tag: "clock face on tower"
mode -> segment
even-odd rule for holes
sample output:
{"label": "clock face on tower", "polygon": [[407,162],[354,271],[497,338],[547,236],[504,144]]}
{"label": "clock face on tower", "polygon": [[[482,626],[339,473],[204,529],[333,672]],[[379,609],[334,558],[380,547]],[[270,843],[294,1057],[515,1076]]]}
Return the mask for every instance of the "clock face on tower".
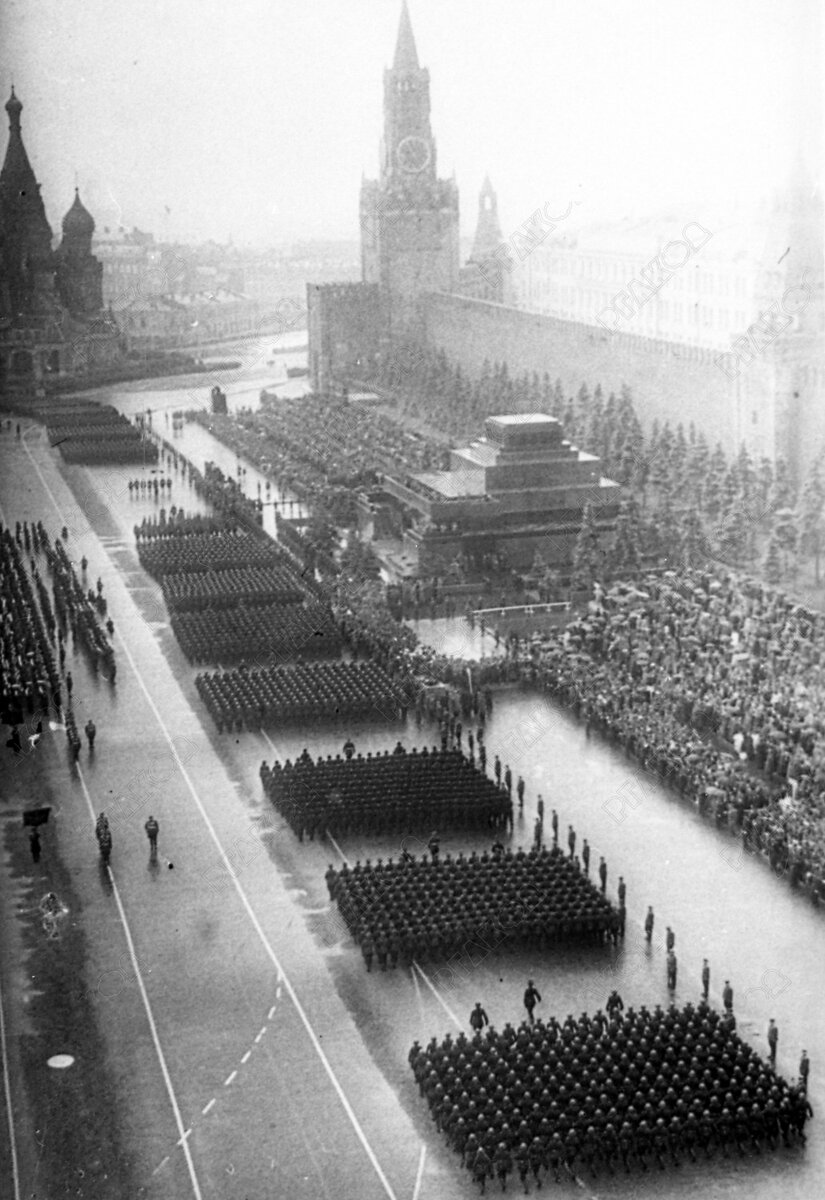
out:
{"label": "clock face on tower", "polygon": [[410,173],[419,173],[427,167],[430,161],[431,153],[429,142],[425,139],[416,135],[409,135],[401,140],[396,147],[396,162],[401,170]]}

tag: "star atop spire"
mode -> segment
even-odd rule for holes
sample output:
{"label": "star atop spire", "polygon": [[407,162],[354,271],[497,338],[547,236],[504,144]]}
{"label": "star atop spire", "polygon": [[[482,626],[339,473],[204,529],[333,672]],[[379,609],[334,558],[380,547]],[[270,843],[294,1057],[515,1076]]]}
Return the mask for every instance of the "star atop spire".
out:
{"label": "star atop spire", "polygon": [[419,71],[419,64],[414,36],[406,0],[403,0],[397,40],[393,65],[393,70],[410,71]]}

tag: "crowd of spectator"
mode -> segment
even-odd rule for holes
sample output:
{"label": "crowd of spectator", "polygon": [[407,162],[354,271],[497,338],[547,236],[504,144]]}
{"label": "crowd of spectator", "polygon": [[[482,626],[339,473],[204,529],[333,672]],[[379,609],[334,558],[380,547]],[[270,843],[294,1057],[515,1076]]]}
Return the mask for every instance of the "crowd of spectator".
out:
{"label": "crowd of spectator", "polygon": [[503,1190],[511,1174],[518,1177],[526,1192],[531,1177],[539,1188],[552,1171],[555,1181],[578,1179],[581,1172],[648,1170],[655,1162],[660,1169],[720,1153],[725,1159],[733,1149],[741,1156],[805,1141],[804,1127],[811,1110],[803,1089],[790,1086],[737,1035],[732,1014],[723,1015],[703,1001],[695,1006],[626,1010],[619,996],[609,1012],[526,1023],[497,1030],[491,1026],[469,1038],[464,1034],[413,1046],[408,1057],[422,1096],[426,1099],[437,1127],[484,1192],[488,1180],[498,1178]]}
{"label": "crowd of spectator", "polygon": [[490,852],[440,856],[437,835],[429,843],[431,857],[416,858],[406,852],[400,862],[359,863],[326,872],[329,889],[353,938],[359,943],[369,970],[375,953],[381,966],[409,965],[413,960],[437,962],[471,944],[488,952],[518,947],[544,951],[558,944],[572,942],[602,943],[607,937],[619,937],[619,913],[571,857],[566,858],[558,847],[513,851],[498,842]]}
{"label": "crowd of spectator", "polygon": [[506,791],[492,781],[458,750],[414,749],[408,753],[399,743],[392,754],[355,753],[354,745],[348,741],[343,755],[313,761],[307,750],[294,762],[262,764],[261,775],[265,793],[302,841],[305,833],[311,838],[325,830],[337,837],[357,832],[369,835],[433,829],[502,829],[512,822],[512,802]]}
{"label": "crowd of spectator", "polygon": [[708,574],[688,568],[680,575],[647,576],[639,589],[622,596],[600,595],[583,617],[533,643],[521,660],[524,678],[538,683],[626,747],[628,752],[716,816],[717,822],[743,829],[747,839],[825,899],[825,841],[824,832],[825,743],[821,704],[825,691],[825,618],[797,605],[781,593],[728,573]]}

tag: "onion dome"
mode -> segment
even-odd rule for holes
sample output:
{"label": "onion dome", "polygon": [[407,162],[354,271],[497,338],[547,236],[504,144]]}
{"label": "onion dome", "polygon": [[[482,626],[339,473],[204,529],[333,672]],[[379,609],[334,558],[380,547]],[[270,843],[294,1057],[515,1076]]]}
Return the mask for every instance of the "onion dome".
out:
{"label": "onion dome", "polygon": [[79,190],[75,188],[75,198],[72,205],[64,217],[62,223],[63,234],[72,237],[91,237],[94,232],[95,226],[94,219],[79,199]]}

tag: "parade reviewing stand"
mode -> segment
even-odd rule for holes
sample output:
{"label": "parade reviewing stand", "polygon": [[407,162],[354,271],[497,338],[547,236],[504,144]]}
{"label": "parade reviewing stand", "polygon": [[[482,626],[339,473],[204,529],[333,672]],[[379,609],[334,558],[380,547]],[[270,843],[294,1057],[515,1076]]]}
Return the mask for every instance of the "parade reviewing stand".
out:
{"label": "parade reviewing stand", "polygon": [[405,857],[403,861],[349,866],[327,872],[327,885],[353,937],[360,945],[369,970],[375,953],[381,966],[415,961],[440,961],[472,942],[489,951],[518,946],[547,951],[556,944],[575,942],[603,943],[609,936],[619,937],[619,914],[582,871],[556,847],[512,851],[501,846],[489,853],[428,858]]}
{"label": "parade reviewing stand", "polygon": [[583,1166],[595,1175],[599,1169],[613,1173],[615,1165],[646,1171],[655,1160],[662,1169],[702,1150],[705,1156],[735,1148],[742,1155],[804,1140],[804,1124],[810,1108],[803,1090],[789,1087],[734,1031],[732,1021],[703,1002],[696,1006],[645,1009],[567,1017],[562,1026],[555,1018],[496,1031],[491,1027],[469,1039],[463,1034],[410,1049],[409,1061],[437,1126],[482,1188],[496,1174],[504,1186],[509,1172],[517,1172],[526,1190],[529,1174],[539,1183],[552,1170],[557,1182],[562,1168],[573,1178]]}
{"label": "parade reviewing stand", "polygon": [[260,773],[266,794],[300,839],[326,831],[337,837],[356,832],[371,834],[440,828],[502,829],[512,818],[512,804],[506,792],[489,780],[460,750],[404,750],[399,743],[394,752],[312,760],[307,750],[296,762],[274,763],[271,769],[263,762]]}

